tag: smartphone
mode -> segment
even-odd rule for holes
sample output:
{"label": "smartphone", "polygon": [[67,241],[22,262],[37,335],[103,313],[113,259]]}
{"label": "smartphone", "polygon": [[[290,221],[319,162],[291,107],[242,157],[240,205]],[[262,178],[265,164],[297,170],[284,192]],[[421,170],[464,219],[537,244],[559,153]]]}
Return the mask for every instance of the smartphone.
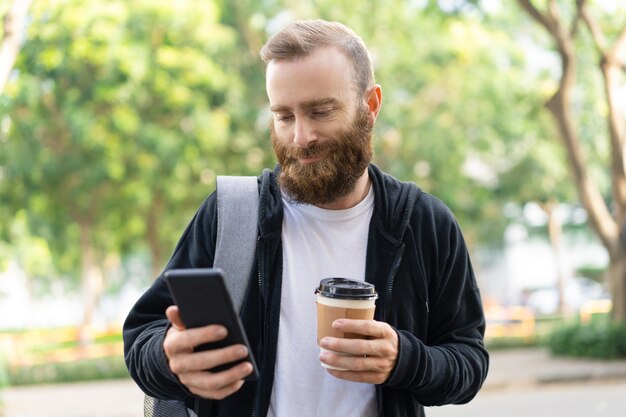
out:
{"label": "smartphone", "polygon": [[224,272],[218,268],[199,268],[197,269],[172,269],[165,272],[164,276],[173,299],[179,309],[181,320],[188,329],[213,324],[220,324],[227,328],[228,334],[225,339],[197,346],[195,351],[223,348],[235,344],[242,344],[246,346],[249,353],[248,357],[240,360],[209,369],[210,372],[217,372],[228,369],[237,364],[248,360],[253,365],[253,372],[244,379],[247,380],[254,380],[258,378],[258,369],[238,313],[234,308],[232,301],[225,284]]}

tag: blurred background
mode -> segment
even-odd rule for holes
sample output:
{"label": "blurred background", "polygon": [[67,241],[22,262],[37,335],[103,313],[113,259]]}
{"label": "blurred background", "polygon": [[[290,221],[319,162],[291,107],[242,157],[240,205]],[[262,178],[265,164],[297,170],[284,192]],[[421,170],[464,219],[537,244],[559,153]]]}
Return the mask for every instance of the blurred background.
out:
{"label": "blurred background", "polygon": [[382,85],[384,104],[375,129],[375,161],[382,169],[439,197],[454,211],[468,241],[488,320],[487,341],[490,350],[530,348],[548,351],[549,355],[613,360],[626,357],[626,4],[621,0],[370,0],[291,1],[287,0],[0,0],[0,143],[0,395],[39,385],[128,378],[122,357],[121,326],[130,307],[164,267],[181,233],[205,197],[214,190],[217,174],[253,175],[275,164],[267,128],[270,117],[259,50],[268,37],[292,20],[316,17],[344,22],[362,36],[372,54],[378,83]]}

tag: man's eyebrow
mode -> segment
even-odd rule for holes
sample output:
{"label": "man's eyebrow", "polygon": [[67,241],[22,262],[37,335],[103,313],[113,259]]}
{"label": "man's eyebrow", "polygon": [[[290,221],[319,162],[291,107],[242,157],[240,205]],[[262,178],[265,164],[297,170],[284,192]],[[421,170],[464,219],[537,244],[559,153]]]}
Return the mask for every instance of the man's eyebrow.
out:
{"label": "man's eyebrow", "polygon": [[344,106],[338,99],[331,97],[325,97],[323,98],[315,99],[306,101],[301,104],[301,107],[305,110],[310,110],[314,108],[323,107],[331,107],[340,108]]}
{"label": "man's eyebrow", "polygon": [[287,106],[283,105],[272,105],[274,106],[270,106],[270,111],[274,113],[278,113],[287,112],[291,110],[291,108]]}
{"label": "man's eyebrow", "polygon": [[[298,105],[304,110],[309,110],[320,107],[326,107],[343,108],[344,104],[337,99],[332,97],[325,97],[323,98],[308,100]],[[288,112],[292,111],[291,107],[284,105],[274,105],[270,107],[270,111],[275,113]]]}

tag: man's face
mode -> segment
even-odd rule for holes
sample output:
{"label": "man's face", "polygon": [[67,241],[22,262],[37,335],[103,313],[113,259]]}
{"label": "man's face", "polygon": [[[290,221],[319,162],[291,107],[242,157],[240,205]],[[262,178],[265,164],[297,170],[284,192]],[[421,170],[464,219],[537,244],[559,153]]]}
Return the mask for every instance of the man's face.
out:
{"label": "man's face", "polygon": [[333,202],[353,191],[358,180],[364,172],[372,157],[371,138],[373,123],[368,114],[366,103],[362,97],[357,97],[350,63],[343,53],[332,47],[319,49],[307,57],[289,61],[271,61],[267,68],[267,91],[273,116],[270,126],[273,147],[282,171],[279,181],[281,186],[293,200],[304,203],[321,205]]}

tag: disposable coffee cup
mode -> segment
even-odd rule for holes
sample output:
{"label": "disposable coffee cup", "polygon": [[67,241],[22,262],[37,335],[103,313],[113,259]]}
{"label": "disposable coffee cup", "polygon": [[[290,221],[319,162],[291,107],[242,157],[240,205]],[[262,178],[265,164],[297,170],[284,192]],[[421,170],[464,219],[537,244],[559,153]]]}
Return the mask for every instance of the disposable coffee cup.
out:
{"label": "disposable coffee cup", "polygon": [[[317,298],[317,344],[326,336],[341,338],[364,338],[364,335],[340,332],[332,328],[332,324],[335,320],[343,318],[370,320],[374,318],[375,302],[378,296],[374,286],[366,282],[336,277],[322,279],[315,291]],[[346,369],[334,367],[321,363],[322,366],[331,369],[342,370]],[[326,350],[320,347],[321,353]]]}

